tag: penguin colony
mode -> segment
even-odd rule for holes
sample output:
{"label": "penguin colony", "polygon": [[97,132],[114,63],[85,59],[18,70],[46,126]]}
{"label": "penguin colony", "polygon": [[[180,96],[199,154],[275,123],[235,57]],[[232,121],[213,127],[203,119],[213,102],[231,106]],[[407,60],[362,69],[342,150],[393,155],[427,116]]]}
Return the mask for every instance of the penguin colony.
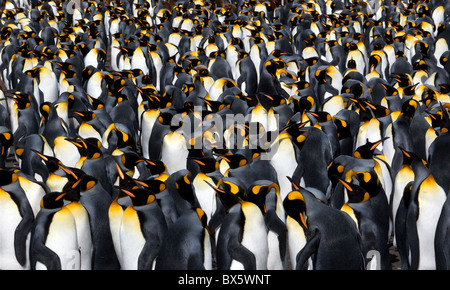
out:
{"label": "penguin colony", "polygon": [[[115,1],[6,1],[1,16],[1,90],[0,269],[392,269],[388,248],[391,240],[400,255],[402,269],[450,269],[450,202],[449,195],[450,133],[450,1],[440,0],[351,1],[347,0],[257,1],[157,1],[153,0]],[[244,121],[218,126],[227,115],[244,117]],[[11,167],[7,157],[17,160],[18,168]],[[183,122],[173,123],[176,115],[184,117]]]}

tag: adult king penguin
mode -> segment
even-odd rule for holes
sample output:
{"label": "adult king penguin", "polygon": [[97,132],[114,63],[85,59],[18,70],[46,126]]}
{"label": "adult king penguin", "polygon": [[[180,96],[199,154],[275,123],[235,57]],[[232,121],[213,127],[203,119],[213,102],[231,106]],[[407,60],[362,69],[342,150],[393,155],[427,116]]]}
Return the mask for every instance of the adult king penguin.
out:
{"label": "adult king penguin", "polygon": [[121,258],[122,259],[121,268],[125,270],[149,270],[154,269],[157,255],[158,256],[167,228],[163,213],[156,201],[156,197],[149,190],[136,188],[130,190],[124,189],[120,189],[131,197],[132,205],[128,206],[123,213],[120,229],[120,236]]}
{"label": "adult king penguin", "polygon": [[317,270],[321,269],[325,270],[340,269],[352,269],[359,270],[364,269],[364,259],[362,252],[360,241],[360,236],[354,223],[346,213],[330,207],[318,200],[313,193],[305,189],[295,186],[299,189],[290,192],[283,203],[286,208],[292,208],[304,217],[302,222],[307,229],[307,241],[305,245],[296,257],[296,269],[302,269],[310,257],[312,260],[312,268]]}
{"label": "adult king penguin", "polygon": [[212,262],[212,252],[213,244],[207,226],[206,216],[201,208],[197,208],[186,211],[169,227],[162,243],[160,251],[156,261],[155,270],[211,270],[213,265]]}

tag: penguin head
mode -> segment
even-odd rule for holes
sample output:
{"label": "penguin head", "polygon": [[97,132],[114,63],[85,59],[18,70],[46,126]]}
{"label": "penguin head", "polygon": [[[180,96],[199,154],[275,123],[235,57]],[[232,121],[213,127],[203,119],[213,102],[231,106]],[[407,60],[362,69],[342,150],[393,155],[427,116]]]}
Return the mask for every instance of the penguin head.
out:
{"label": "penguin head", "polygon": [[24,110],[30,107],[31,105],[31,99],[30,95],[27,94],[22,92],[17,91],[12,93],[12,96],[8,95],[10,94],[5,94],[6,97],[9,97],[16,103],[19,110]]}
{"label": "penguin head", "polygon": [[137,162],[145,162],[146,167],[150,172],[151,175],[158,175],[164,173],[167,169],[167,168],[163,161],[159,160],[152,160],[144,158]]}
{"label": "penguin head", "polygon": [[46,166],[49,172],[55,172],[60,169],[63,169],[63,165],[61,161],[58,159],[52,156],[45,155],[37,151],[38,150],[31,149],[31,151],[35,152],[35,154],[39,156],[42,160]]}
{"label": "penguin head", "polygon": [[277,194],[279,194],[279,186],[278,184],[271,181],[265,180],[260,180],[249,186],[247,190],[246,195],[249,201],[255,204],[259,207],[263,214],[266,212],[265,205],[265,199],[268,193],[272,191],[273,191]]}
{"label": "penguin head", "polygon": [[183,199],[187,201],[193,205],[194,204],[196,199],[192,183],[192,175],[190,171],[187,170],[181,174],[175,181],[175,186],[177,191]]}
{"label": "penguin head", "polygon": [[306,202],[303,195],[300,190],[294,190],[289,193],[284,200],[283,203],[284,208],[287,214],[288,215],[299,223],[304,229],[308,228],[307,224],[306,213]]}
{"label": "penguin head", "polygon": [[244,166],[248,164],[248,159],[243,155],[238,153],[236,154],[230,154],[222,155],[218,155],[222,160],[226,161],[229,167],[229,168],[234,169]]}
{"label": "penguin head", "polygon": [[219,168],[219,162],[213,157],[201,157],[203,158],[195,157],[188,157],[197,164],[198,164],[201,172],[206,173],[210,173],[218,170]]}
{"label": "penguin head", "polygon": [[49,118],[51,113],[55,112],[54,107],[51,102],[44,102],[40,105],[39,110],[40,112],[43,117],[44,122],[48,121]]}
{"label": "penguin head", "polygon": [[353,152],[354,157],[361,159],[371,159],[374,155],[375,150],[377,146],[384,142],[388,137],[385,137],[378,141],[374,142],[366,141],[366,144],[360,146]]}
{"label": "penguin head", "polygon": [[16,182],[18,178],[16,172],[15,172],[11,170],[4,169],[0,169],[0,186],[5,186],[12,183]]}
{"label": "penguin head", "polygon": [[120,187],[125,188],[132,188],[136,186],[137,186],[135,182],[132,177],[124,172],[119,164],[116,161],[116,168],[117,172],[116,181],[118,178],[118,183]]}
{"label": "penguin head", "polygon": [[333,188],[338,183],[340,178],[342,178],[344,175],[345,169],[344,165],[341,164],[335,160],[329,164],[327,169],[328,171],[328,178],[329,176],[331,183],[332,181]]}
{"label": "penguin head", "polygon": [[361,186],[356,184],[347,182],[341,179],[339,179],[339,180],[346,189],[347,194],[349,203],[361,203],[367,201],[370,197],[369,193]]}
{"label": "penguin head", "polygon": [[64,192],[49,192],[44,195],[41,200],[40,204],[41,208],[50,209],[55,209],[60,208],[64,206],[64,196],[67,194]]}
{"label": "penguin head", "polygon": [[[88,98],[90,102],[90,106],[93,111],[98,110],[104,108],[104,102],[98,99],[90,97],[92,96],[87,95]],[[70,106],[70,100],[69,102],[69,108]],[[84,111],[80,113],[85,113],[85,111]]]}
{"label": "penguin head", "polygon": [[242,201],[246,200],[246,196],[244,187],[240,183],[236,178],[230,177],[224,177],[217,182],[217,186],[215,186],[206,181],[205,182],[216,191],[222,203],[227,211],[236,204]]}
{"label": "penguin head", "polygon": [[337,129],[337,136],[339,140],[347,138],[352,137],[352,132],[351,134],[350,126],[347,121],[344,120],[336,117],[333,117],[332,119]]}
{"label": "penguin head", "polygon": [[156,199],[155,195],[149,190],[144,188],[140,188],[128,189],[121,188],[121,191],[129,196],[130,196],[133,206],[141,206],[153,203]]}
{"label": "penguin head", "polygon": [[2,155],[4,155],[7,151],[13,144],[14,139],[14,135],[10,132],[7,131],[5,132],[0,133],[1,154]]}
{"label": "penguin head", "polygon": [[400,74],[392,74],[392,79],[396,82],[393,84],[397,85],[402,88],[410,86],[412,83],[412,76],[407,73],[402,73]]}
{"label": "penguin head", "polygon": [[352,168],[345,173],[344,180],[347,182],[353,182],[359,186],[360,186],[369,193],[370,197],[374,197],[380,192],[381,188],[381,184],[379,179],[375,171],[369,170],[371,171],[357,171],[355,172]]}
{"label": "penguin head", "polygon": [[100,141],[96,138],[91,137],[89,138],[84,138],[78,137],[74,139],[68,138],[65,139],[70,142],[76,146],[81,156],[85,156],[89,159],[95,159],[100,158],[103,154],[101,150],[102,145]]}
{"label": "penguin head", "polygon": [[414,152],[405,150],[405,149],[400,146],[397,148],[399,148],[402,154],[403,158],[403,164],[411,165],[414,159],[419,158],[419,156]]}
{"label": "penguin head", "polygon": [[414,99],[410,99],[406,101],[402,104],[401,113],[406,116],[411,120],[412,119],[416,111],[419,106],[419,102]]}
{"label": "penguin head", "polygon": [[450,115],[447,109],[449,106],[448,104],[442,105],[442,103],[440,103],[441,120],[440,123],[440,133],[443,134],[448,134],[450,129]]}
{"label": "penguin head", "polygon": [[360,98],[356,98],[350,97],[348,99],[357,105],[357,111],[360,117],[361,122],[362,121],[367,121],[373,118],[383,117],[389,114],[390,110],[387,108],[381,105],[375,105],[370,102],[370,101]]}
{"label": "penguin head", "polygon": [[141,157],[135,152],[131,150],[127,150],[123,149],[125,150],[116,150],[116,160],[118,161],[122,168],[129,170],[134,170],[135,166],[142,161]]}
{"label": "penguin head", "polygon": [[164,181],[158,179],[152,178],[150,178],[145,180],[141,180],[135,179],[134,182],[138,185],[150,191],[155,195],[164,191],[167,187]]}
{"label": "penguin head", "polygon": [[88,110],[86,111],[76,111],[73,116],[79,121],[79,123],[91,121],[95,119],[96,117],[96,116],[95,112]]}

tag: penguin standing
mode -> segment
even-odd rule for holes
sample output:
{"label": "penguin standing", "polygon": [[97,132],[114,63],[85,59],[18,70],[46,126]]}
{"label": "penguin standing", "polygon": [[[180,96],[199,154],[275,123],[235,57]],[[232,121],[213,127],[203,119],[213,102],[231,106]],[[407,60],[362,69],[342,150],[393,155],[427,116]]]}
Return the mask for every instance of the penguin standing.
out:
{"label": "penguin standing", "polygon": [[22,190],[8,190],[8,185],[16,182],[18,177],[16,173],[1,169],[0,173],[2,177],[2,188],[0,188],[0,199],[2,231],[0,237],[2,245],[0,253],[0,268],[6,270],[22,270],[30,268],[28,250],[32,225],[34,221],[34,214],[26,196]]}
{"label": "penguin standing", "polygon": [[[420,184],[417,192],[413,192],[415,198],[408,208],[407,225],[408,241],[410,246],[411,256],[410,265],[411,269],[436,269],[435,247],[434,246],[437,226],[443,206],[447,197],[445,192],[442,187],[437,184],[432,174],[429,174]],[[414,229],[416,234],[410,234]],[[414,222],[414,216],[416,219]]]}
{"label": "penguin standing", "polygon": [[[208,222],[210,222],[217,209],[217,200],[216,191],[210,187],[211,184],[216,186],[222,176],[219,171],[219,162],[213,157],[209,158],[194,158],[192,160],[198,164],[200,168],[198,173],[193,177],[192,184],[195,195],[197,199],[202,210],[205,212]],[[211,229],[212,231],[215,229]]]}
{"label": "penguin standing", "polygon": [[205,213],[199,207],[185,212],[168,228],[160,249],[156,262],[155,269],[158,270],[211,270],[213,266],[212,261],[212,250],[213,246],[210,234],[207,227],[207,222]]}
{"label": "penguin standing", "polygon": [[289,202],[283,201],[283,206],[285,210],[286,214],[286,221],[285,221],[287,232],[287,246],[288,252],[290,257],[288,267],[291,269],[296,269],[306,267],[311,270],[312,266],[308,261],[308,265],[297,265],[297,256],[305,246],[307,242],[308,227],[304,218],[305,203],[301,201],[295,202]]}
{"label": "penguin standing", "polygon": [[69,183],[78,196],[79,202],[87,212],[89,224],[91,231],[93,249],[92,258],[92,270],[115,270],[119,269],[119,265],[117,256],[114,251],[114,246],[113,241],[109,227],[108,213],[112,200],[111,193],[105,190],[99,181],[94,177],[86,174],[82,171],[78,171],[77,177],[78,179],[74,182]]}
{"label": "penguin standing", "polygon": [[[354,215],[358,229],[361,234],[361,241],[363,253],[368,260],[366,268],[375,270],[379,269],[386,270],[391,269],[389,251],[388,253],[389,230],[389,206],[383,192],[381,192],[381,185],[374,172],[368,172],[364,171],[356,173],[352,170],[350,175],[357,176],[357,180],[362,180],[361,185],[356,184],[341,180],[346,190],[349,201],[343,206],[344,211],[348,211],[351,216]],[[371,256],[372,251],[377,251],[378,255]]]}
{"label": "penguin standing", "polygon": [[156,259],[162,246],[163,241],[167,228],[163,213],[156,201],[156,197],[149,190],[143,189],[134,189],[130,190],[124,189],[120,189],[131,197],[132,204],[126,208],[123,214],[120,229],[121,265],[121,269],[126,270],[136,269],[143,270],[149,270],[154,269],[155,265]]}
{"label": "penguin standing", "polygon": [[258,205],[264,214],[264,218],[268,231],[267,237],[268,241],[267,270],[281,270],[286,269],[286,260],[285,258],[287,253],[286,249],[287,243],[287,230],[285,214],[285,210],[283,206],[278,184],[268,180],[260,180],[250,185],[247,191],[247,195],[248,199]]}
{"label": "penguin standing", "polygon": [[296,269],[302,269],[309,258],[312,258],[312,268],[317,270],[322,269],[352,269],[359,270],[364,269],[364,256],[363,258],[360,242],[360,236],[355,224],[347,214],[339,210],[332,208],[321,202],[310,191],[300,188],[289,193],[285,200],[283,201],[285,208],[292,207],[297,210],[299,214],[303,215],[303,222],[307,229],[307,241],[305,245],[296,257]]}
{"label": "penguin standing", "polygon": [[[263,214],[258,206],[251,202],[243,200],[233,195],[231,198],[234,199],[235,204],[231,206],[223,220],[217,239],[217,266],[219,270],[230,270],[234,269],[249,270],[267,270],[267,264],[268,247],[267,230]],[[223,195],[230,195],[230,192],[224,192]],[[230,199],[229,197],[224,198]]]}
{"label": "penguin standing", "polygon": [[[70,194],[70,202],[64,206],[70,211],[70,212],[75,220],[75,224],[77,236],[77,240],[80,253],[80,270],[92,270],[93,247],[93,243],[89,218],[88,212],[79,201],[80,196],[76,193],[76,189],[74,194]],[[78,185],[79,181],[74,184],[69,183],[65,186],[71,190]]]}
{"label": "penguin standing", "polygon": [[31,269],[64,270],[73,270],[80,269],[81,261],[78,245],[76,226],[75,219],[69,209],[64,206],[64,196],[68,193],[54,192],[50,192],[43,197],[41,203],[41,209],[37,216],[31,232],[30,257]]}

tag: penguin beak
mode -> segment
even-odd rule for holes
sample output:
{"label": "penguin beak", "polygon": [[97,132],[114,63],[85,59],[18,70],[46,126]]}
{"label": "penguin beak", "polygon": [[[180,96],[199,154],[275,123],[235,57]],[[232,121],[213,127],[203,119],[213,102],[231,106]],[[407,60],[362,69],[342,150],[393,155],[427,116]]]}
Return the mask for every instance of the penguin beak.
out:
{"label": "penguin beak", "polygon": [[345,181],[339,178],[340,183],[343,184],[343,185],[348,191],[353,192],[353,190],[349,184]]}
{"label": "penguin beak", "polygon": [[118,171],[119,176],[123,181],[125,178],[124,174],[123,172],[118,164],[116,162],[116,167]]}
{"label": "penguin beak", "polygon": [[78,180],[73,184],[71,188],[74,189],[79,185],[82,180],[83,179],[80,179]]}
{"label": "penguin beak", "polygon": [[376,150],[374,149],[384,141],[390,137],[386,137],[382,139],[375,143],[370,149],[371,150]]}
{"label": "penguin beak", "polygon": [[208,185],[216,191],[220,193],[226,193],[224,190],[220,189],[217,187],[208,182],[209,181],[204,180]]}
{"label": "penguin beak", "polygon": [[134,180],[135,183],[144,187],[147,188],[149,187],[147,184],[139,180]]}
{"label": "penguin beak", "polygon": [[231,163],[230,159],[227,158],[223,156],[219,155],[218,157],[224,160],[229,163],[230,161]]}
{"label": "penguin beak", "polygon": [[39,157],[45,161],[48,161],[49,160],[46,156],[35,150],[31,149],[32,151],[36,153]]}
{"label": "penguin beak", "polygon": [[295,191],[296,190],[300,190],[300,186],[294,182],[292,178],[288,176],[286,176],[287,178],[291,183]]}
{"label": "penguin beak", "polygon": [[157,165],[155,163],[151,161],[146,159],[145,161],[144,159],[145,162],[152,166],[153,166]]}
{"label": "penguin beak", "polygon": [[129,196],[133,198],[135,198],[135,195],[131,192],[125,189],[121,188],[120,190]]}
{"label": "penguin beak", "polygon": [[77,180],[79,180],[78,176],[72,171],[68,169],[62,165],[60,163],[59,168],[61,169],[67,174],[71,175],[72,176]]}
{"label": "penguin beak", "polygon": [[410,158],[411,156],[407,151],[399,146],[400,147],[398,147],[401,151],[406,157]]}
{"label": "penguin beak", "polygon": [[67,193],[65,192],[60,195],[56,197],[55,201],[57,201],[64,197]]}
{"label": "penguin beak", "polygon": [[193,159],[193,161],[202,166],[203,166],[207,165],[203,162],[199,160],[195,159]]}

